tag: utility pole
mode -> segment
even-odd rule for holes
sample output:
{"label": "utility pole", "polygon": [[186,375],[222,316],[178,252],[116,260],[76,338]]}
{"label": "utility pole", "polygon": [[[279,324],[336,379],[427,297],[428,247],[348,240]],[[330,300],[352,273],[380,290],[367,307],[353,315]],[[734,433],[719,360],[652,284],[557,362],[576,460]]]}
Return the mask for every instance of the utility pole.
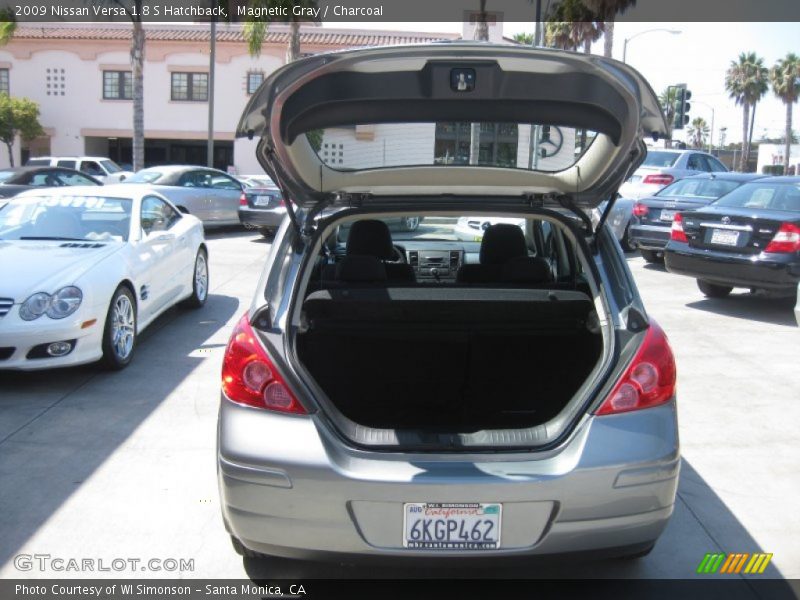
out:
{"label": "utility pole", "polygon": [[214,92],[215,70],[215,55],[216,51],[215,47],[216,37],[216,19],[212,17],[211,24],[210,55],[209,66],[208,97],[208,128],[207,151],[207,167],[214,168]]}

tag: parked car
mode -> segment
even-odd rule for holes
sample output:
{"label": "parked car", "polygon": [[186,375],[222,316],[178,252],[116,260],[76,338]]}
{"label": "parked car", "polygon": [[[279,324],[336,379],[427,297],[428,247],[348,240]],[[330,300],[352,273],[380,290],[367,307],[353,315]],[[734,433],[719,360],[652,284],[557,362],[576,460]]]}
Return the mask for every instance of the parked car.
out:
{"label": "parked car", "polygon": [[181,214],[167,199],[149,189],[115,184],[99,188],[77,186],[64,190],[55,188],[24,192],[12,199],[0,213],[0,241],[3,259],[0,263],[0,369],[30,370],[75,365],[100,361],[110,369],[122,369],[132,361],[139,333],[166,309],[179,302],[198,308],[205,303],[209,287],[207,253],[201,222],[194,217]]}
{"label": "parked car", "polygon": [[81,185],[102,185],[99,181],[76,170],[56,167],[17,167],[0,170],[0,207],[7,203],[8,199],[22,192],[39,187],[55,187]]}
{"label": "parked car", "polygon": [[622,197],[628,199],[636,199],[652,195],[667,185],[685,177],[705,172],[727,172],[728,170],[717,158],[708,153],[696,150],[656,149],[649,149],[645,160],[619,190]]}
{"label": "parked car", "polygon": [[117,183],[123,181],[134,173],[129,170],[125,170],[107,157],[85,156],[60,157],[45,156],[31,158],[27,161],[26,166],[55,166],[78,170],[104,183]]}
{"label": "parked car", "polygon": [[272,237],[277,230],[287,213],[284,199],[280,190],[273,183],[273,187],[264,187],[246,186],[241,194],[238,212],[240,221],[247,229],[256,229],[265,237]]}
{"label": "parked car", "polygon": [[743,184],[763,177],[763,175],[734,173],[713,173],[693,176],[674,182],[653,195],[635,201],[629,233],[632,245],[639,248],[644,259],[648,262],[655,262],[663,259],[663,251],[669,240],[673,216],[677,213],[704,207]]}
{"label": "parked car", "polygon": [[679,212],[674,215],[670,240],[665,249],[665,263],[668,271],[696,278],[700,290],[707,296],[717,298],[726,296],[736,287],[790,294],[794,294],[800,281],[800,176],[787,176],[760,179],[743,185],[704,208],[685,213]]}
{"label": "parked car", "polygon": [[[632,67],[603,57],[504,45],[457,43],[359,49],[301,59],[276,70],[250,99],[236,135],[262,138],[258,158],[298,207],[297,220],[283,220],[248,312],[237,322],[224,354],[218,431],[217,468],[223,518],[237,552],[250,556],[418,558],[427,567],[444,558],[536,555],[580,551],[639,557],[650,550],[673,512],[680,461],[675,404],[675,363],[664,332],[648,317],[617,242],[606,227],[596,230],[587,213],[615,192],[632,166],[644,159],[642,135],[665,135],[668,128],[653,90]],[[488,113],[530,124],[530,117],[598,131],[588,149],[556,173],[493,163],[470,165],[429,164],[433,138],[418,134],[440,122],[479,121]],[[300,137],[312,130],[317,139],[365,121],[391,124],[396,149],[389,167],[375,167],[369,152],[350,160],[346,171],[330,167]],[[400,215],[467,216],[471,213],[528,220],[530,228],[502,222],[489,226],[480,243],[393,235],[381,218]],[[548,224],[553,242],[528,233]],[[349,222],[347,240],[340,244],[335,232]]]}
{"label": "parked car", "polygon": [[274,182],[266,175],[242,175],[236,177],[245,187],[260,188],[272,188],[276,187]]}
{"label": "parked car", "polygon": [[136,184],[145,185],[165,196],[184,213],[194,215],[203,221],[204,225],[231,225],[240,223],[238,211],[244,187],[242,183],[221,170],[189,165],[169,165],[152,167],[140,170],[134,175],[125,180],[125,184],[132,185]]}
{"label": "parked car", "polygon": [[477,215],[475,216],[465,216],[458,219],[454,228],[454,234],[459,240],[468,241],[482,241],[485,231],[493,225],[500,223],[510,223],[518,226],[524,228],[526,220],[514,217],[494,217]]}

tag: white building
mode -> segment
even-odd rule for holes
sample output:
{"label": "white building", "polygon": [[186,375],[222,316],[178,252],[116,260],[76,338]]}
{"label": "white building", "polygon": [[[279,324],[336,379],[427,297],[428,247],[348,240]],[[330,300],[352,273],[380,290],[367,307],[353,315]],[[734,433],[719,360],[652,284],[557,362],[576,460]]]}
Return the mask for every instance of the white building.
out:
{"label": "white building", "polygon": [[[784,165],[785,144],[759,144],[757,168],[757,173],[763,173],[763,167],[770,165]],[[800,144],[790,144],[789,168],[791,173],[792,166],[794,169],[794,174],[800,174]]]}

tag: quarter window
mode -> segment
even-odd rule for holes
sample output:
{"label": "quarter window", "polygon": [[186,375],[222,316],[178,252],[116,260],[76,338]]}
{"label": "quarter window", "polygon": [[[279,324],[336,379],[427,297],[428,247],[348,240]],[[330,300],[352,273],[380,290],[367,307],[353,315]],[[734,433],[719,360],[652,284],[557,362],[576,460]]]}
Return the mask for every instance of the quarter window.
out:
{"label": "quarter window", "polygon": [[103,71],[103,99],[132,99],[132,73],[129,71]]}
{"label": "quarter window", "polygon": [[203,102],[208,100],[208,73],[193,73],[173,72],[171,80],[171,99],[178,101],[194,101]]}

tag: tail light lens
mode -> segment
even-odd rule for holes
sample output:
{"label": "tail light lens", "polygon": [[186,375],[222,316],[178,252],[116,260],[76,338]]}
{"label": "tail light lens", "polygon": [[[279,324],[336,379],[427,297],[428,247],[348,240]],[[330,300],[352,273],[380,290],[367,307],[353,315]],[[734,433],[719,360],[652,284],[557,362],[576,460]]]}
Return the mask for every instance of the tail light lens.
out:
{"label": "tail light lens", "polygon": [[282,197],[279,202],[279,206],[281,207],[285,207],[286,206],[285,201]]}
{"label": "tail light lens", "polygon": [[637,217],[643,217],[649,212],[649,208],[645,205],[637,201],[633,207],[633,215]]}
{"label": "tail light lens", "polygon": [[689,242],[683,228],[682,217],[680,213],[676,213],[674,216],[671,228],[670,237],[671,241],[685,242],[683,243]]}
{"label": "tail light lens", "polygon": [[800,227],[790,223],[783,223],[778,230],[773,238],[767,246],[764,251],[770,253],[791,253],[800,251]]}
{"label": "tail light lens", "polygon": [[667,174],[651,174],[644,177],[642,182],[645,184],[654,184],[666,186],[674,181],[674,176]]}
{"label": "tail light lens", "polygon": [[261,345],[256,340],[246,313],[236,325],[226,348],[222,371],[222,388],[226,396],[233,402],[259,408],[288,413],[303,414],[308,413],[289,390]]}
{"label": "tail light lens", "polygon": [[627,369],[612,391],[596,411],[596,415],[607,415],[648,408],[666,403],[674,396],[676,385],[676,369],[674,357],[665,334],[655,321],[651,320],[643,342]]}
{"label": "tail light lens", "polygon": [[240,196],[239,203],[240,206],[247,206],[248,204],[247,198],[245,193],[243,191]]}

